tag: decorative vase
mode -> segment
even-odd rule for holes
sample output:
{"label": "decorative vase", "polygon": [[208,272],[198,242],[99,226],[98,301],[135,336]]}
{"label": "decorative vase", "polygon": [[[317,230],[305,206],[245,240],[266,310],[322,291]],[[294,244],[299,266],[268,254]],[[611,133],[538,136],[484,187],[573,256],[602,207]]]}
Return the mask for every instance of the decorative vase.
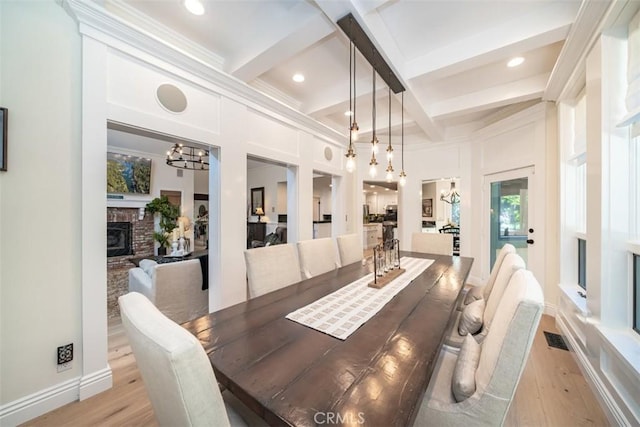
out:
{"label": "decorative vase", "polygon": [[165,256],[167,251],[167,248],[165,246],[161,246],[159,247],[158,248],[158,256]]}

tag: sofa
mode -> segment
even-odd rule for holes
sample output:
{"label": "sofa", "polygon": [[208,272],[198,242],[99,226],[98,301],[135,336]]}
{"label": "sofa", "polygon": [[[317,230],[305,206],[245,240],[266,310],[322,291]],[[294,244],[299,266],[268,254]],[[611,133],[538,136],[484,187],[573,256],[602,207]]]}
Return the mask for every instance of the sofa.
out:
{"label": "sofa", "polygon": [[164,314],[176,323],[183,323],[209,313],[208,290],[202,290],[203,277],[199,258],[176,262],[159,264],[152,260],[141,260],[139,266],[129,270],[129,291],[143,294]]}

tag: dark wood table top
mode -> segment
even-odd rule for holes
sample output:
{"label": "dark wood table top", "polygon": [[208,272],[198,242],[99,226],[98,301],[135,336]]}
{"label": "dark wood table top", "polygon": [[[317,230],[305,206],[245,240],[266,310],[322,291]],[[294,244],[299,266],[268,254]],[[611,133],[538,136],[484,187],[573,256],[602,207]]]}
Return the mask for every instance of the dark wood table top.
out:
{"label": "dark wood table top", "polygon": [[200,318],[182,325],[199,339],[208,354],[218,381],[272,425],[308,426],[328,423],[329,416],[336,424],[357,424],[389,426],[407,426],[412,424],[431,376],[448,325],[473,262],[472,258],[444,256],[404,252],[403,255],[435,259],[434,263],[397,295],[379,312],[344,341],[286,319],[287,314],[332,292],[369,273],[371,267],[356,263],[247,301]]}

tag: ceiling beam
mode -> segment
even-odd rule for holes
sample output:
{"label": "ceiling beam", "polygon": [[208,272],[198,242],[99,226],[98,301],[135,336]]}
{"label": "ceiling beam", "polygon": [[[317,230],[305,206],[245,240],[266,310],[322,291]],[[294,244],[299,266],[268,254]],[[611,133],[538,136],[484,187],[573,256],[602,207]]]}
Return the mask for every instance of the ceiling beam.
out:
{"label": "ceiling beam", "polygon": [[462,72],[497,60],[513,54],[520,54],[565,39],[572,25],[573,16],[568,9],[572,7],[570,2],[558,2],[534,14],[529,14],[519,19],[510,21],[479,34],[454,42],[430,52],[420,57],[407,61],[403,74],[404,79],[409,80],[425,74],[434,73],[434,78],[444,75]]}
{"label": "ceiling beam", "polygon": [[527,101],[532,99],[541,98],[547,83],[550,73],[544,73],[529,78],[497,86],[445,100],[431,105],[430,114],[433,118],[442,119],[449,118],[471,113],[482,110],[496,108],[519,102]]}
{"label": "ceiling beam", "polygon": [[378,49],[369,38],[353,15],[349,13],[337,21],[338,25],[352,42],[362,55],[372,66],[380,77],[384,80],[394,93],[404,92],[405,88],[382,56],[377,54]]}
{"label": "ceiling beam", "polygon": [[324,15],[320,14],[300,23],[298,28],[259,53],[252,53],[244,56],[241,60],[237,59],[230,64],[227,71],[235,77],[246,82],[250,82],[277,65],[287,60],[331,34],[336,30],[333,24],[329,22]]}

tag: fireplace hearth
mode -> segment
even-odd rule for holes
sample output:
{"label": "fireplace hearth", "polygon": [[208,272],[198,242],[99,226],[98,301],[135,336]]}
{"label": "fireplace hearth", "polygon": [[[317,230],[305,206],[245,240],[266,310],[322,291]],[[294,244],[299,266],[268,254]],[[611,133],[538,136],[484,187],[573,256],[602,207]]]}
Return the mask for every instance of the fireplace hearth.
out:
{"label": "fireplace hearth", "polygon": [[107,222],[107,257],[111,257],[129,255],[133,255],[132,238],[132,224],[129,222]]}

